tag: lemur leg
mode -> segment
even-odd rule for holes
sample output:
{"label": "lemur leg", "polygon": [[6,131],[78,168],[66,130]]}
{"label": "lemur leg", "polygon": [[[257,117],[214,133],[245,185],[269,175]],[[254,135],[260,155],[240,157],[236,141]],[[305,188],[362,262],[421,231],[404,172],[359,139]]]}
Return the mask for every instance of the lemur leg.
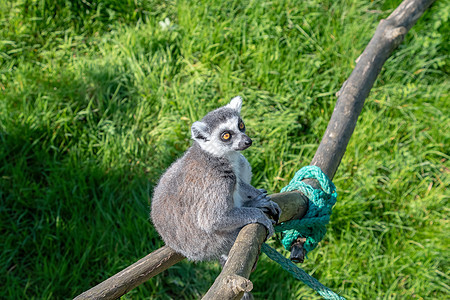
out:
{"label": "lemur leg", "polygon": [[251,167],[249,163],[242,154],[240,157],[239,180],[238,182],[239,186],[239,193],[241,197],[244,207],[255,207],[261,209],[265,213],[271,217],[277,223],[281,214],[281,210],[277,204],[271,200],[269,196],[267,195],[267,191],[263,189],[257,189],[251,185],[251,181],[252,175]]}
{"label": "lemur leg", "polygon": [[212,220],[205,220],[200,217],[204,214],[199,210],[199,226],[208,233],[208,232],[223,231],[233,231],[242,227],[248,224],[255,223],[259,223],[265,226],[268,232],[267,239],[274,234],[274,230],[273,225],[275,222],[267,217],[262,210],[254,207],[235,207],[223,213]]}

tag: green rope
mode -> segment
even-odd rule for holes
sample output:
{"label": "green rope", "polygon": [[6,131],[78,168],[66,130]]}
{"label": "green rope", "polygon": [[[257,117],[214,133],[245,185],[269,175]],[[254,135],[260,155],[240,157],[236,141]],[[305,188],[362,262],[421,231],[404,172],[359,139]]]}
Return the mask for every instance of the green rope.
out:
{"label": "green rope", "polygon": [[337,294],[325,286],[321,284],[318,280],[311,276],[303,270],[279,253],[276,250],[264,243],[261,248],[264,253],[271,259],[279,264],[287,271],[293,275],[296,279],[300,280],[308,286],[318,292],[322,297],[326,299],[330,299],[345,300],[345,298]]}
{"label": "green rope", "polygon": [[[290,251],[292,243],[299,237],[304,237],[306,240],[304,247],[307,253],[315,248],[326,233],[326,226],[329,222],[332,210],[332,206],[336,203],[337,197],[336,188],[330,179],[316,166],[306,166],[299,170],[289,184],[280,191],[283,192],[298,190],[308,197],[309,201],[309,206],[306,215],[300,220],[294,220],[283,223],[275,227],[275,232],[283,232],[283,238],[282,242],[285,248]],[[268,245],[263,243],[262,251],[270,258],[281,265],[287,271],[293,275],[296,279],[300,280],[313,289],[326,299],[346,299],[332,291],[323,285],[318,281]],[[307,178],[312,178],[318,180],[321,186],[322,190],[313,188],[301,180]]]}
{"label": "green rope", "polygon": [[[306,166],[298,171],[288,185],[280,191],[283,192],[298,190],[308,197],[309,201],[309,206],[306,215],[300,220],[294,220],[280,225],[277,229],[278,232],[283,232],[284,236],[282,242],[286,249],[290,250],[292,242],[296,240],[299,236],[306,238],[304,248],[308,253],[315,248],[325,235],[326,231],[325,225],[329,223],[332,207],[336,203],[337,197],[336,188],[330,179],[323,173],[319,167],[315,166]],[[304,178],[312,178],[318,180],[322,190],[314,188],[302,181]]]}

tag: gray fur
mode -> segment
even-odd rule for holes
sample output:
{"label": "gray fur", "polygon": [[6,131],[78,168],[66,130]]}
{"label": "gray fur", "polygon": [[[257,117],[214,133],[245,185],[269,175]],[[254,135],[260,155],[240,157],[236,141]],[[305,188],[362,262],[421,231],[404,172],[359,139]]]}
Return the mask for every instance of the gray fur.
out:
{"label": "gray fur", "polygon": [[[247,148],[251,142],[244,130],[239,130],[238,123],[242,121],[239,116],[242,100],[236,97],[227,105],[209,113],[200,121],[195,122],[191,129],[194,142],[184,155],[169,167],[163,175],[154,191],[151,209],[151,218],[156,229],[167,245],[191,260],[198,261],[217,259],[228,254],[241,228],[250,223],[260,223],[268,229],[268,237],[273,234],[273,222],[263,212],[271,214],[277,219],[280,213],[278,205],[270,200],[265,191],[259,190],[250,185],[251,177],[251,168],[247,160],[237,151]],[[218,137],[224,130],[231,132],[232,137],[230,141],[224,142]]]}

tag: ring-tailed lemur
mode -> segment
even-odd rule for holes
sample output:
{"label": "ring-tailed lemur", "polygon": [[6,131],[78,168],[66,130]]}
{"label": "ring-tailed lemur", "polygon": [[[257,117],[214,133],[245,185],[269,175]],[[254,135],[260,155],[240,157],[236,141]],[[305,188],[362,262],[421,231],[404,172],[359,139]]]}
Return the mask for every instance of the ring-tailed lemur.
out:
{"label": "ring-tailed lemur", "polygon": [[[235,97],[226,105],[210,112],[200,121],[194,122],[191,129],[193,144],[182,157],[170,166],[161,178],[154,192],[151,208],[151,218],[156,229],[167,245],[185,256],[190,260],[197,261],[226,258],[241,228],[250,223],[260,223],[268,229],[268,237],[274,234],[273,223],[277,222],[281,211],[278,205],[269,198],[266,191],[257,189],[250,185],[252,175],[250,164],[239,151],[247,149],[253,142],[245,133],[245,126],[240,116],[242,101],[241,97]],[[274,220],[269,219],[265,214],[269,214]]]}

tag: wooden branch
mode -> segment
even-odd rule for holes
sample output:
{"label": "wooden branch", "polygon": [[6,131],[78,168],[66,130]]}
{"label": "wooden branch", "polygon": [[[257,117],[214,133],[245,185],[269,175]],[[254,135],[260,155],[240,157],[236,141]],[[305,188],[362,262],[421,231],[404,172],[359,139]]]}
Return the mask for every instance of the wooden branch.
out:
{"label": "wooden branch", "polygon": [[[327,176],[332,179],[339,165],[355,127],[359,115],[362,109],[365,99],[368,95],[383,65],[392,52],[401,42],[408,31],[428,7],[432,4],[435,0],[404,0],[386,20],[381,20],[372,39],[358,60],[354,70],[339,92],[337,103],[324,136],[314,157],[311,164],[320,167]],[[239,266],[246,270],[254,264],[254,260],[244,256],[234,256],[229,258],[221,273],[205,296],[205,299],[214,299],[227,288],[224,279],[224,274],[230,275],[237,274],[232,271],[233,266]],[[242,239],[250,240],[260,248],[265,236],[264,227],[259,224],[251,224],[262,228],[251,232],[256,236],[247,234],[239,235],[235,243],[236,247],[246,241]],[[232,294],[230,297],[220,299],[237,299]],[[249,224],[240,231],[247,232]],[[245,274],[241,276],[248,278]]]}
{"label": "wooden branch", "polygon": [[319,166],[326,175],[332,180],[336,171],[345,152],[347,145],[356,125],[357,120],[366,99],[382,67],[393,51],[403,40],[405,35],[423,13],[435,0],[406,0],[401,3],[387,19],[381,20],[374,35],[362,54],[357,60],[357,63],[353,71],[338,93],[338,99],[328,126],[319,146],[311,163],[311,165]]}
{"label": "wooden branch", "polygon": [[164,246],[146,256],[130,266],[94,287],[76,297],[75,300],[88,299],[116,299],[164,270],[184,259],[185,257],[177,253],[169,247]]}
{"label": "wooden branch", "polygon": [[[245,292],[249,292],[253,287],[252,283],[247,278],[249,277],[252,267],[256,263],[261,246],[264,241],[267,234],[265,227],[259,224],[249,224],[241,230],[236,241],[229,254],[228,259],[222,271],[208,292],[202,299],[204,300],[227,299],[240,299]],[[236,288],[236,283],[232,281],[235,280],[243,285],[241,288]]]}

